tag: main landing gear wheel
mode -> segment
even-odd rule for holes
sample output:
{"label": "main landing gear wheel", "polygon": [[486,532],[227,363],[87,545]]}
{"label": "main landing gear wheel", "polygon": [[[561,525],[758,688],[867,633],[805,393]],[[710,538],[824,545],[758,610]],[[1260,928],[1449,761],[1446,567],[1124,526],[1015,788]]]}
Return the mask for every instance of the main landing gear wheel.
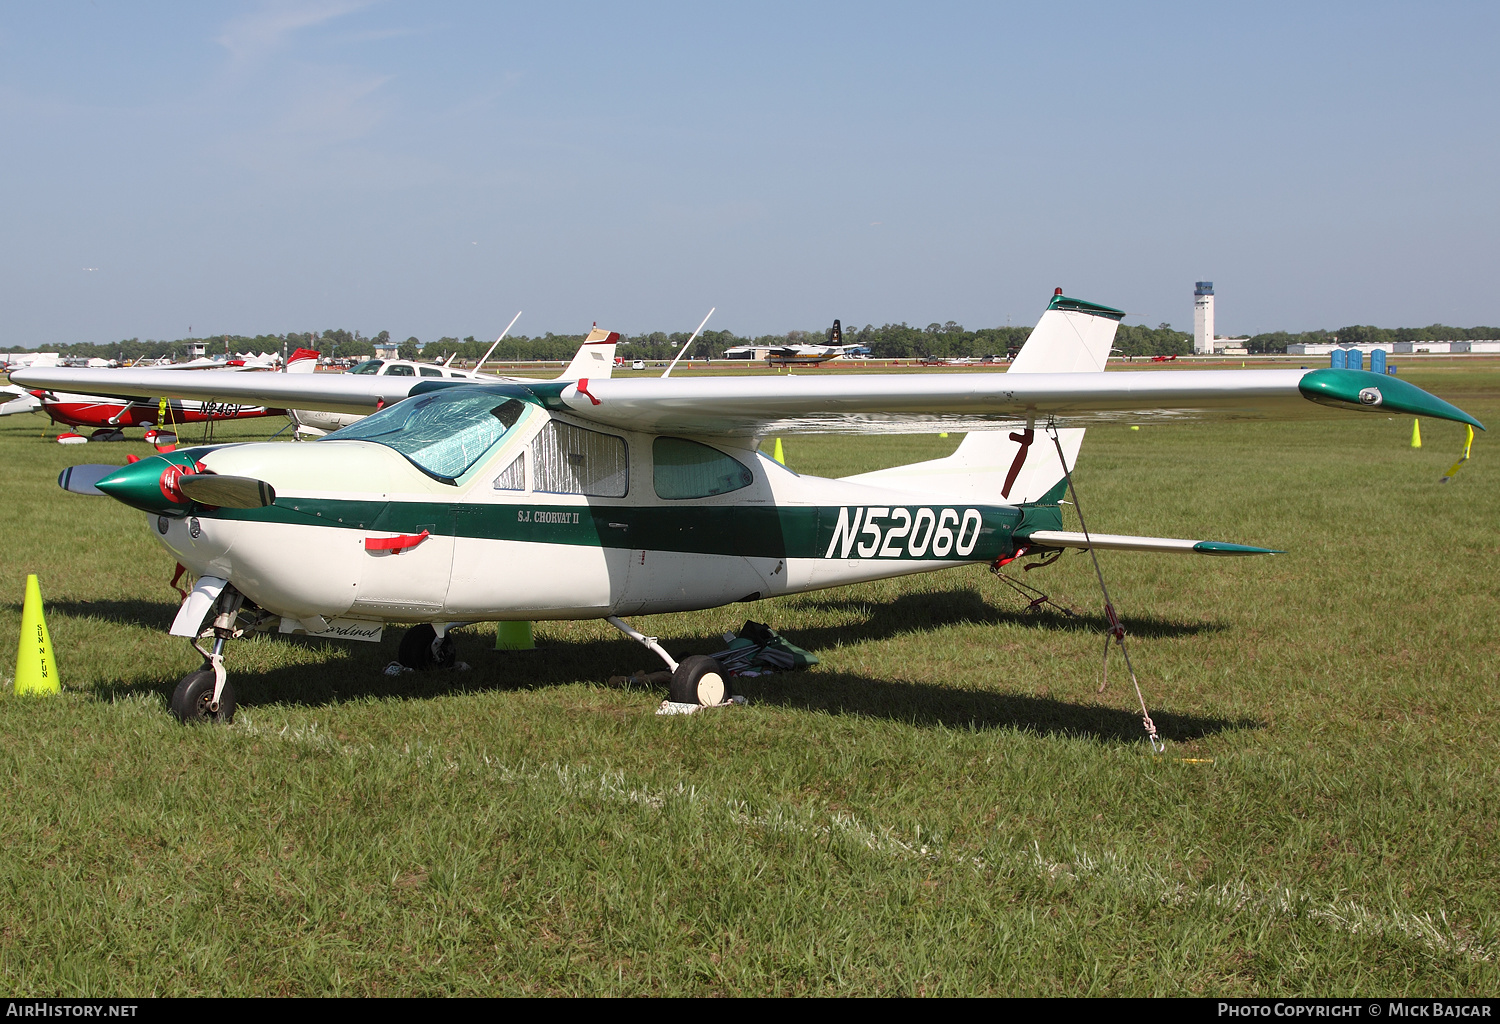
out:
{"label": "main landing gear wheel", "polygon": [[226,681],[222,690],[217,710],[211,710],[215,681],[215,673],[211,666],[206,665],[182,678],[169,701],[171,710],[185,725],[209,722],[228,724],[232,722],[237,706],[232,686]]}
{"label": "main landing gear wheel", "polygon": [[450,637],[438,638],[434,627],[430,624],[420,624],[408,630],[401,639],[398,651],[398,662],[402,665],[416,670],[445,669],[452,668],[456,661],[456,648]]}
{"label": "main landing gear wheel", "polygon": [[674,703],[696,704],[706,706],[715,706],[724,702],[730,694],[728,684],[721,666],[711,657],[700,655],[692,655],[683,659],[673,673],[669,689],[669,697]]}

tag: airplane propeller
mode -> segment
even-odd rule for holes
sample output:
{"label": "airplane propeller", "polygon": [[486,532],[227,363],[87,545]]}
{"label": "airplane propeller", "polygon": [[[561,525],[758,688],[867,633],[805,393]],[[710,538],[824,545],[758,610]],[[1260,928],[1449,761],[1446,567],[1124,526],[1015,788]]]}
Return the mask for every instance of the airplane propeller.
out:
{"label": "airplane propeller", "polygon": [[177,485],[184,495],[201,504],[224,508],[250,509],[271,506],[276,500],[275,490],[269,483],[255,478],[201,472],[182,475],[177,481]]}
{"label": "airplane propeller", "polygon": [[88,495],[103,495],[104,493],[95,486],[98,481],[120,470],[122,466],[101,464],[84,464],[66,468],[59,474],[58,483],[62,489],[74,493]]}

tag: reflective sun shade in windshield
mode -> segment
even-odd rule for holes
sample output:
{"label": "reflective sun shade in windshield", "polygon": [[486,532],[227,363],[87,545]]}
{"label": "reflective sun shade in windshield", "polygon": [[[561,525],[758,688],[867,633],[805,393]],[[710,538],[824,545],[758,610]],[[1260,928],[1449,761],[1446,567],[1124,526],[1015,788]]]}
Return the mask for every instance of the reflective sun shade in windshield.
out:
{"label": "reflective sun shade in windshield", "polygon": [[522,401],[485,391],[457,388],[408,399],[327,436],[321,441],[360,440],[376,442],[398,451],[424,472],[446,481],[453,481],[469,469],[518,422],[526,408]]}

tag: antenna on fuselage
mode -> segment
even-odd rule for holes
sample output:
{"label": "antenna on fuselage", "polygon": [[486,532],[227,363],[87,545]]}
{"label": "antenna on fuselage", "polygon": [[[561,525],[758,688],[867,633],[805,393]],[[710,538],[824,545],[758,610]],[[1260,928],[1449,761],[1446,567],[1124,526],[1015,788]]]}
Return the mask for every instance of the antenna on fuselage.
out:
{"label": "antenna on fuselage", "polygon": [[702,330],[707,321],[712,315],[716,308],[715,306],[708,313],[678,354],[667,368],[663,375],[663,379],[667,378]]}
{"label": "antenna on fuselage", "polygon": [[489,348],[476,366],[475,371],[482,372],[483,366],[500,342],[506,335],[514,324],[519,318],[521,311],[518,312],[502,333]]}

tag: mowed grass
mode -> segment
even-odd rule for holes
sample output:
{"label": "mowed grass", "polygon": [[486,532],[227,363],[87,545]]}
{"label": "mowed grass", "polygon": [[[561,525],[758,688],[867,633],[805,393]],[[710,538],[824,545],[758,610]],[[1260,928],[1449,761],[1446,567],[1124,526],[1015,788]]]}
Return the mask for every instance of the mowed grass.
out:
{"label": "mowed grass", "polygon": [[[493,652],[493,626],[455,634],[472,671],[384,677],[400,630],[377,646],[256,639],[231,645],[229,663],[242,708],[232,728],[181,728],[164,698],[199,658],[165,632],[176,607],[168,558],[138,512],[57,490],[56,473],[71,462],[122,461],[140,443],[63,448],[42,437],[40,416],[0,420],[5,483],[0,662],[10,674],[25,573],[39,573],[66,693],[59,699],[0,697],[0,980],[20,994],[1492,994],[1500,981],[1496,708],[1499,463],[1485,434],[1456,483],[1437,484],[1461,448],[1462,428],[1425,423],[1421,451],[1409,449],[1410,418],[1330,413],[1295,422],[1091,428],[1076,478],[1092,530],[1242,541],[1289,549],[1278,558],[1216,559],[1109,553],[1100,557],[1167,753],[1150,753],[1118,654],[1101,695],[1099,596],[1085,554],[1023,577],[1090,618],[1031,613],[982,566],[707,612],[637,619],[675,651],[710,652],[747,617],[769,622],[823,659],[815,670],[744,681],[749,705],[676,719],[653,716],[662,692],[605,681],[656,664],[603,623],[539,623],[537,652]],[[788,463],[804,472],[836,476],[946,453],[957,436],[786,438]],[[1500,422],[1500,371],[1402,371],[1493,425]],[[281,424],[245,424],[227,433],[261,437]]]}

